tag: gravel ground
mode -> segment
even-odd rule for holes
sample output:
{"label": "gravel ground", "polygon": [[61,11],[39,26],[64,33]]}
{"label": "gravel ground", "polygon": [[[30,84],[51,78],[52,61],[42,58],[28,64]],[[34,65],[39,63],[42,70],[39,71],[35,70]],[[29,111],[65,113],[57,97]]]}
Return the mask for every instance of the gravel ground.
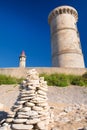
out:
{"label": "gravel ground", "polygon": [[[86,109],[87,111],[87,89],[86,87],[72,86],[62,88],[60,87],[54,87],[50,86],[52,87],[48,87],[48,102],[50,106],[54,107],[54,113],[55,121],[53,125],[50,127],[54,127],[56,128],[52,130],[78,130],[82,129],[86,124],[87,127],[87,119],[85,120],[80,119],[83,118],[87,115]],[[13,106],[16,100],[18,95],[19,95],[19,87],[14,85],[1,85],[0,88],[0,104],[1,102],[4,106],[4,107],[0,109],[0,112],[9,112],[11,107]],[[61,115],[61,122],[59,122],[59,115]],[[66,109],[67,108],[68,108],[68,112],[64,113]],[[85,105],[81,107],[81,109],[80,111],[80,107],[77,106],[80,105],[78,106]],[[2,114],[6,116],[6,113]],[[71,120],[69,121],[67,123],[67,120]],[[73,105],[77,105],[76,107]],[[76,129],[79,128],[81,129]],[[84,110],[82,109],[84,108]],[[65,115],[62,115],[63,114]],[[72,120],[73,119],[75,120]]]}
{"label": "gravel ground", "polygon": [[0,104],[1,102],[4,106],[4,110],[9,111],[12,106],[15,102],[17,98],[17,97],[19,94],[19,87],[15,85],[1,85],[0,88]]}
{"label": "gravel ground", "polygon": [[[57,103],[72,104],[83,104],[87,105],[87,89],[86,87],[72,86],[62,88],[60,87],[54,87],[50,86],[49,88],[48,86],[48,102],[51,103]],[[5,107],[9,110],[13,104],[14,104],[16,100],[18,95],[19,95],[19,87],[14,85],[1,85],[0,88],[0,103],[4,104]]]}
{"label": "gravel ground", "polygon": [[57,87],[49,87],[48,92],[48,96],[49,102],[60,103],[75,104],[87,104],[87,88],[85,87],[74,86],[71,86],[67,87],[63,87],[65,88]]}

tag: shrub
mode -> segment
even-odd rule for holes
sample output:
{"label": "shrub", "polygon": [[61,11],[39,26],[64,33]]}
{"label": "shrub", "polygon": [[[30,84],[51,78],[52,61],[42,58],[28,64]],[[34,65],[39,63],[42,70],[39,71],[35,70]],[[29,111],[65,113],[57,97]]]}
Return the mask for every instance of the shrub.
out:
{"label": "shrub", "polygon": [[47,81],[49,86],[55,86],[64,87],[70,85],[86,86],[87,86],[87,73],[86,76],[82,76],[72,75],[61,74],[57,74],[57,73],[49,75],[45,73],[44,73],[39,76],[43,76],[46,81]]}
{"label": "shrub", "polygon": [[87,80],[87,72],[85,72],[82,76],[83,78]]}
{"label": "shrub", "polygon": [[64,87],[69,85],[68,82],[67,78],[65,74],[55,74],[57,73],[49,75],[44,73],[44,74],[39,75],[44,77],[44,78],[47,82],[49,86],[57,86]]}
{"label": "shrub", "polygon": [[22,82],[23,78],[19,78],[19,79],[15,77],[8,76],[4,75],[0,75],[0,85],[3,84],[18,84]]}

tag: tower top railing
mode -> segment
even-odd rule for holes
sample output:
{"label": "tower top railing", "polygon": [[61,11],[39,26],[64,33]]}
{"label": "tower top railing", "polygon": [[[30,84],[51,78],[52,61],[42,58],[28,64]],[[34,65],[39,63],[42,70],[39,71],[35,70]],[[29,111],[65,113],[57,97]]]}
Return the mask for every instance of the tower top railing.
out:
{"label": "tower top railing", "polygon": [[77,22],[78,18],[78,13],[75,8],[74,8],[70,6],[61,6],[59,7],[58,7],[52,10],[49,15],[48,18],[48,22],[50,25],[51,20],[55,17],[61,14],[70,14],[74,16]]}

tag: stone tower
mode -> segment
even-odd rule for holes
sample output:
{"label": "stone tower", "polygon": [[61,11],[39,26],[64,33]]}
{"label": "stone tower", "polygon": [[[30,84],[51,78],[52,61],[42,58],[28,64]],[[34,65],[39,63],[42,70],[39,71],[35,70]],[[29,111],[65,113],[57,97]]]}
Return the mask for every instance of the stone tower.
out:
{"label": "stone tower", "polygon": [[19,67],[24,68],[26,67],[26,56],[24,51],[23,50],[20,56],[19,55],[19,59],[20,63],[19,61]]}
{"label": "stone tower", "polygon": [[51,31],[51,38],[52,54],[52,66],[57,67],[64,67],[79,68],[83,68],[85,67],[84,62],[83,56],[80,43],[80,39],[76,23],[77,23],[78,19],[78,14],[77,12],[73,7],[69,6],[61,6],[56,8],[49,14],[48,21],[50,25]]}

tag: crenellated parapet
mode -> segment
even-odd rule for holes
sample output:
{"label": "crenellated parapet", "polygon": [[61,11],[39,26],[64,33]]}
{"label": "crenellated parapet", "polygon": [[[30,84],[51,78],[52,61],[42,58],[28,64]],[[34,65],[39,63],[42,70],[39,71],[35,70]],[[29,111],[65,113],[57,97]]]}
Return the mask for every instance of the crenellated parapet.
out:
{"label": "crenellated parapet", "polygon": [[60,6],[62,7],[58,7],[51,11],[48,17],[48,22],[50,23],[53,18],[59,15],[64,14],[70,14],[74,16],[76,20],[77,23],[78,17],[78,13],[77,12],[73,7],[69,6]]}

